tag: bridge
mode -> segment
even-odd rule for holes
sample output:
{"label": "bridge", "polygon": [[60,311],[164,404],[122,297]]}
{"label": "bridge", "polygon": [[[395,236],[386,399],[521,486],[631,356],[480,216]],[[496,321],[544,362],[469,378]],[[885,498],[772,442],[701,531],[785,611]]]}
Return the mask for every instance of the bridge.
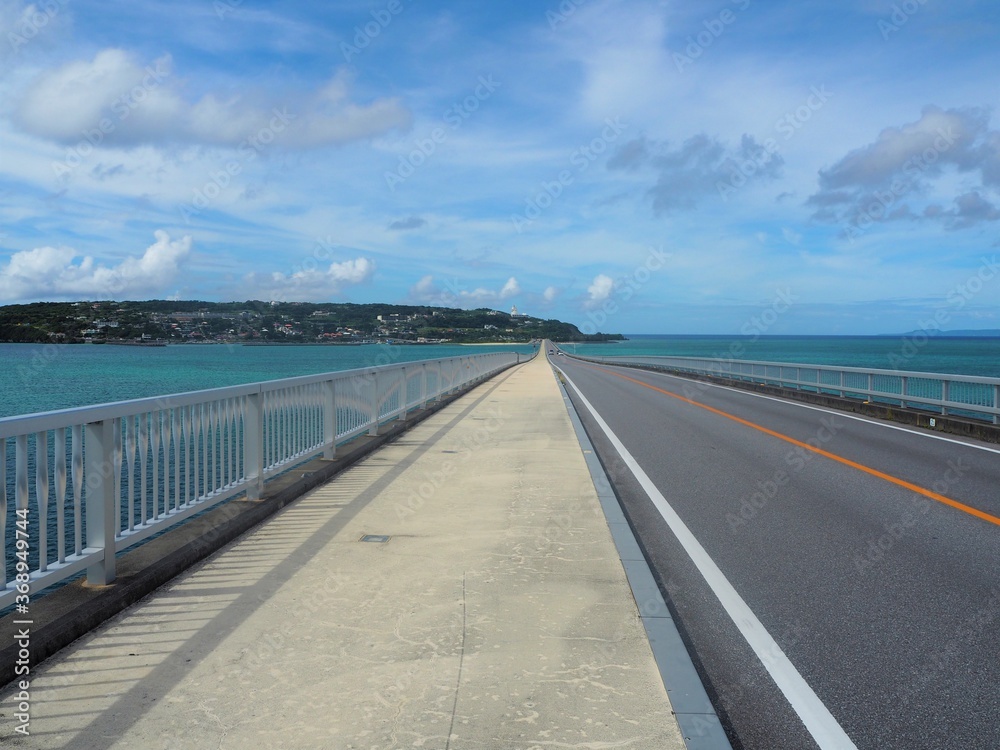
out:
{"label": "bridge", "polygon": [[[3,745],[36,748],[188,747],[683,748],[918,748],[996,746],[995,691],[1000,669],[992,634],[1000,608],[995,538],[1000,522],[997,446],[970,437],[949,435],[683,375],[546,354],[524,364],[513,355],[490,355],[304,378],[1,422],[6,604],[18,602],[16,524],[25,508],[53,523],[35,525],[30,538],[29,610],[3,618],[4,661],[19,664],[18,632],[30,631],[27,690],[15,679],[0,694]],[[941,419],[984,426],[975,434],[990,435],[990,419],[954,420],[954,405],[938,403]],[[942,394],[903,392],[908,398],[931,399]],[[98,628],[78,623],[113,615]],[[88,583],[66,581],[86,570]]]}

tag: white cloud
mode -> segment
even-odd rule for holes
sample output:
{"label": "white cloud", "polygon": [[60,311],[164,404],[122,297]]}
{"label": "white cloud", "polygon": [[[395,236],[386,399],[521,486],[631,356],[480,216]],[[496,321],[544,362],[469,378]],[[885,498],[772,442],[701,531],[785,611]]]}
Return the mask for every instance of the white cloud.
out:
{"label": "white cloud", "polygon": [[612,278],[604,274],[599,274],[594,278],[592,283],[587,287],[588,297],[585,303],[585,307],[591,308],[597,306],[609,297],[614,287],[614,282]]}
{"label": "white cloud", "polygon": [[520,287],[516,277],[510,277],[501,289],[498,295],[500,299],[507,299],[520,293]]}
{"label": "white cloud", "polygon": [[439,290],[434,286],[434,280],[432,275],[424,275],[410,290],[411,296],[417,299],[426,299],[431,296],[439,294]]}
{"label": "white cloud", "polygon": [[274,141],[286,148],[309,148],[342,144],[408,128],[411,114],[396,98],[381,98],[364,105],[349,101],[349,78],[343,70],[315,93],[286,94],[279,99],[270,93],[260,92],[222,98],[210,93],[191,103],[182,97],[182,82],[174,75],[172,59],[168,54],[145,66],[124,50],[111,48],[98,52],[92,60],[76,60],[40,74],[24,91],[13,115],[16,123],[26,132],[65,144],[118,145],[189,143],[252,147]]}
{"label": "white cloud", "polygon": [[462,287],[456,280],[447,284],[448,289],[442,289],[436,284],[432,275],[426,275],[409,289],[409,298],[415,302],[451,307],[455,306],[462,307],[490,305],[510,298],[522,292],[519,283],[515,277],[510,277],[498,291],[481,286],[470,290]]}
{"label": "white cloud", "polygon": [[355,259],[333,263],[325,270],[315,268],[295,271],[289,275],[279,272],[268,274],[248,273],[243,279],[245,285],[255,290],[259,290],[259,294],[267,299],[287,301],[314,301],[328,299],[342,291],[345,287],[362,283],[371,279],[375,269],[375,263],[368,258],[360,257]]}
{"label": "white cloud", "polygon": [[156,230],[156,242],[148,247],[142,256],[127,258],[115,266],[101,265],[90,256],[81,256],[71,247],[42,247],[13,254],[7,266],[0,268],[0,298],[6,301],[60,298],[113,298],[124,299],[157,292],[174,279],[191,252],[191,236],[185,236],[174,242],[164,230]]}
{"label": "white cloud", "polygon": [[547,286],[543,293],[543,297],[545,301],[550,302],[554,301],[559,294],[559,290],[554,286]]}

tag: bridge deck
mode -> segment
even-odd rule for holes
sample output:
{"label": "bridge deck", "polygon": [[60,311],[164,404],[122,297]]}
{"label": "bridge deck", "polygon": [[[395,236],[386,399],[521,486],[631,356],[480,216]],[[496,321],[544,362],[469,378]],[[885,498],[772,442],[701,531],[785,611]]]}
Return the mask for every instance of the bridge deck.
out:
{"label": "bridge deck", "polygon": [[0,695],[4,747],[61,748],[466,748],[593,747],[680,748],[684,745],[557,384],[543,356],[488,381],[67,649],[33,670],[31,737],[12,735],[16,684]]}

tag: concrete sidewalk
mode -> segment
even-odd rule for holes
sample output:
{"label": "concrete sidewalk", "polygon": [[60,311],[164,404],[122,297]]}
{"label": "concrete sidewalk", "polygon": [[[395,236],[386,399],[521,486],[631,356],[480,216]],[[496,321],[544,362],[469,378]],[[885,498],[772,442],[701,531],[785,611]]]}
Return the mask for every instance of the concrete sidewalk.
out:
{"label": "concrete sidewalk", "polygon": [[31,737],[13,735],[14,684],[0,695],[0,745],[30,748],[218,748],[447,749],[622,748],[666,750],[685,747],[557,384],[543,355],[477,388],[33,670]]}

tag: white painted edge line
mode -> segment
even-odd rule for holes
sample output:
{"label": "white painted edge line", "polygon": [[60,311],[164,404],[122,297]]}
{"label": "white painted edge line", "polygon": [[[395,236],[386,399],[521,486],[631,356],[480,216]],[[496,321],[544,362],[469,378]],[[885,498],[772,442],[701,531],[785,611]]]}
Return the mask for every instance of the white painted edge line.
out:
{"label": "white painted edge line", "polygon": [[[687,382],[697,382],[706,386],[802,408],[818,411],[828,414],[858,421],[871,425],[905,432],[921,437],[938,440],[966,447],[985,451],[1000,454],[1000,449],[947,437],[884,422],[879,420],[847,413],[840,410],[801,403],[792,399],[786,399],[757,393],[747,390],[704,381],[696,381],[666,372],[641,368],[629,368],[638,369],[672,379]],[[628,365],[612,365],[608,364],[604,366],[628,367]]]}
{"label": "white painted edge line", "polygon": [[856,746],[795,667],[693,534],[621,441],[564,371],[559,367],[561,373],[591,414],[666,522],[732,620],[816,742],[822,750],[857,750]]}

